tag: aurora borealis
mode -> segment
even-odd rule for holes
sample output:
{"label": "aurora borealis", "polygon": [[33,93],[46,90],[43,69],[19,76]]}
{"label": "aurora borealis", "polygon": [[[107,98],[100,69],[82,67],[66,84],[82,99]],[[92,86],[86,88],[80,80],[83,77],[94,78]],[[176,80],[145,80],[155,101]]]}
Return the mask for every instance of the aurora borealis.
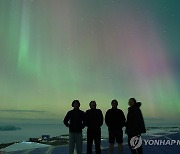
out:
{"label": "aurora borealis", "polygon": [[32,119],[57,119],[63,116],[71,107],[71,102],[75,99],[79,99],[81,103],[81,109],[86,110],[91,100],[96,100],[99,108],[105,112],[110,106],[111,100],[115,98],[119,101],[119,107],[123,109],[126,114],[128,106],[127,102],[130,97],[134,97],[143,104],[142,109],[145,118],[154,119],[162,119],[167,123],[179,123],[180,104],[179,103],[180,97],[179,93],[180,89],[180,70],[180,50],[180,28],[180,0],[174,0],[173,1],[165,0],[73,0],[0,0],[0,109],[0,115],[1,119],[19,118]]}

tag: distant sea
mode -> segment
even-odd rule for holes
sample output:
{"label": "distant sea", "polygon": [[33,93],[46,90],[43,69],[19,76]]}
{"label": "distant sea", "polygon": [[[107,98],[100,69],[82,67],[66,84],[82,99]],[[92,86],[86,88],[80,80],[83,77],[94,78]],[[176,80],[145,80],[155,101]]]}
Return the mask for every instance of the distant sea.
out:
{"label": "distant sea", "polygon": [[[14,130],[10,131],[0,131],[0,144],[5,143],[15,142],[20,141],[28,141],[30,137],[31,138],[38,138],[42,136],[43,135],[49,135],[52,137],[68,134],[68,128],[65,127],[63,123],[55,124],[21,124],[19,123],[11,125],[21,129]],[[173,127],[148,127],[147,135],[153,135],[153,134],[166,132],[170,130],[179,131],[179,128]],[[102,136],[103,138],[107,138],[108,136],[108,130],[105,124],[102,127]],[[86,129],[84,129],[83,131],[84,137],[86,133]],[[0,125],[0,127],[2,126],[6,126],[4,125]],[[127,136],[125,135],[124,135],[125,137]]]}
{"label": "distant sea", "polygon": [[[49,135],[52,137],[58,136],[66,134],[70,133],[69,132],[68,128],[65,127],[63,123],[61,124],[21,124],[17,123],[19,124],[5,125],[0,125],[0,127],[3,126],[11,126],[19,128],[16,130],[0,131],[0,144],[5,143],[7,143],[19,141],[26,141],[30,139],[28,138],[38,138],[42,136],[43,135]],[[108,133],[107,127],[104,125],[103,124],[102,131],[102,137],[106,137],[108,136],[107,131]],[[84,129],[83,133],[85,136],[86,132],[86,129]]]}
{"label": "distant sea", "polygon": [[[16,130],[0,131],[0,144],[2,143],[6,143],[20,141],[26,141],[30,139],[28,138],[37,138],[42,136],[43,135],[50,135],[51,137],[55,136],[59,136],[63,134],[67,134],[68,133],[68,129],[62,124],[15,124],[11,125],[7,125],[10,126],[14,126],[21,129]],[[4,125],[0,125],[1,126],[6,126]]]}

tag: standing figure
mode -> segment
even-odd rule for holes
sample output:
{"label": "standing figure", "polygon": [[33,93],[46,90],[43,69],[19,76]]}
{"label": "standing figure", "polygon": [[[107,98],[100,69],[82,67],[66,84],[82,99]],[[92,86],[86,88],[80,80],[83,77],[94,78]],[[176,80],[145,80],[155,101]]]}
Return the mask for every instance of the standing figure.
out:
{"label": "standing figure", "polygon": [[[143,116],[140,109],[141,104],[140,102],[136,102],[136,99],[134,98],[130,98],[129,101],[129,105],[127,117],[126,128],[126,132],[128,136],[128,142],[130,149],[132,153],[133,154],[141,154],[143,153],[142,146],[141,134],[146,132]],[[132,142],[137,142],[137,140],[140,144],[136,147],[136,145]],[[136,137],[136,140],[132,140],[135,139]]]}
{"label": "standing figure", "polygon": [[92,145],[94,140],[95,146],[96,154],[101,154],[101,150],[100,146],[101,142],[101,127],[103,123],[103,115],[101,110],[100,109],[96,109],[96,103],[95,101],[91,101],[89,105],[90,107],[90,109],[85,112],[85,124],[87,127],[87,154],[92,154]]}
{"label": "standing figure", "polygon": [[72,103],[73,110],[70,110],[66,115],[64,119],[64,123],[69,129],[69,154],[73,154],[75,146],[76,146],[76,150],[77,154],[82,154],[82,130],[85,126],[84,123],[84,112],[79,109],[80,105],[80,102],[78,100],[74,100]]}
{"label": "standing figure", "polygon": [[122,129],[125,125],[125,119],[126,121],[124,114],[122,110],[117,108],[118,104],[118,101],[116,100],[112,100],[112,103],[111,101],[112,108],[107,111],[105,116],[105,120],[107,127],[108,125],[109,135],[109,153],[112,154],[113,154],[114,148],[114,146],[115,140],[118,144],[118,149],[120,154],[122,154],[123,149],[122,145],[123,141],[123,131]]}

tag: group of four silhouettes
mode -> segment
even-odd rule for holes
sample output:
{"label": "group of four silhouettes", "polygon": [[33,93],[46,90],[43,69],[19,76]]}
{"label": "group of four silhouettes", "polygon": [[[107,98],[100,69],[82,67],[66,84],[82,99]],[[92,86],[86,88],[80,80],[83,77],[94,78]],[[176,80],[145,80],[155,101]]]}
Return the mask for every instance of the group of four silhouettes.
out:
{"label": "group of four silhouettes", "polygon": [[[92,101],[89,103],[90,109],[85,112],[84,112],[79,109],[80,105],[80,103],[78,100],[74,100],[72,103],[73,110],[70,110],[66,115],[64,119],[64,123],[69,129],[69,154],[73,154],[75,146],[76,146],[76,150],[77,154],[82,154],[82,146],[83,142],[82,131],[83,128],[87,127],[87,154],[92,154],[92,145],[94,140],[96,154],[101,154],[101,127],[103,124],[103,115],[101,110],[96,108],[96,102]],[[140,109],[141,103],[136,101],[134,98],[130,98],[129,101],[129,106],[128,110],[127,121],[122,110],[117,108],[118,104],[118,100],[112,100],[111,104],[112,108],[107,111],[105,115],[105,122],[108,128],[109,134],[109,154],[113,154],[114,148],[114,143],[117,142],[118,144],[118,150],[120,154],[122,154],[123,150],[123,145],[122,147],[123,139],[123,131],[122,129],[125,125],[126,129],[126,133],[128,136],[128,143],[131,150],[132,154],[142,154],[142,146],[138,147],[137,149],[133,149],[130,143],[130,140],[135,136],[140,136],[141,134],[146,132],[144,121],[142,114]]]}

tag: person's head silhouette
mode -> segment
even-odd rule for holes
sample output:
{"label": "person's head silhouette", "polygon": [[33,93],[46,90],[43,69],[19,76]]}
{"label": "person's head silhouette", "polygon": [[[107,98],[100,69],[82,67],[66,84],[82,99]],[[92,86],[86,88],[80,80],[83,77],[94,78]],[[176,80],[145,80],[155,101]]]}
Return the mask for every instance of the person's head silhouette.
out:
{"label": "person's head silhouette", "polygon": [[114,99],[114,101],[113,99],[111,103],[112,107],[113,108],[117,108],[118,104],[118,101]]}
{"label": "person's head silhouette", "polygon": [[96,109],[96,102],[95,101],[91,101],[89,104],[90,108],[92,109]]}
{"label": "person's head silhouette", "polygon": [[136,103],[136,99],[134,98],[130,98],[128,103],[130,107],[131,106],[134,106]]}
{"label": "person's head silhouette", "polygon": [[72,103],[72,107],[74,107],[74,109],[79,109],[80,105],[80,104],[79,100],[74,100]]}

